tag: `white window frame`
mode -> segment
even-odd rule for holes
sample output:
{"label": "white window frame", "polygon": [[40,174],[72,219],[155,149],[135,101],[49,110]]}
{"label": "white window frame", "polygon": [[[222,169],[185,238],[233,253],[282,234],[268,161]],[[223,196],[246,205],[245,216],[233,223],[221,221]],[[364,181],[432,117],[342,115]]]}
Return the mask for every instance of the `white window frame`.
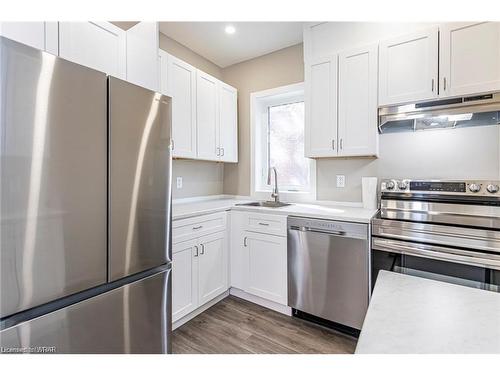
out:
{"label": "white window frame", "polygon": [[[304,100],[304,82],[293,84],[257,92],[251,93],[250,98],[251,153],[251,196],[256,199],[263,200],[271,200],[271,187],[261,185],[261,179],[256,176],[262,172],[262,157],[263,153],[262,148],[267,146],[267,135],[262,131],[263,127],[263,123],[268,121],[267,113],[269,106],[295,102]],[[298,191],[285,191],[280,184],[279,169],[278,172],[278,184],[280,200],[292,202],[303,202],[314,201],[316,198],[316,164],[314,159],[309,159],[310,163],[310,192]],[[274,176],[271,183],[274,184]]]}

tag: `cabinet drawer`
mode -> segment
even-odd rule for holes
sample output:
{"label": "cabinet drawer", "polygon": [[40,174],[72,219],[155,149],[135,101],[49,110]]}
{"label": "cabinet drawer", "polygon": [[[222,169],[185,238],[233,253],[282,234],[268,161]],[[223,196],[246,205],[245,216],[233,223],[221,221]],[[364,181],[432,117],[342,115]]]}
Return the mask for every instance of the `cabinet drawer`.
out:
{"label": "cabinet drawer", "polygon": [[226,212],[218,213],[200,216],[181,220],[173,221],[172,226],[172,242],[177,243],[201,236],[221,231],[226,230]]}
{"label": "cabinet drawer", "polygon": [[254,214],[248,214],[245,223],[245,230],[252,231],[260,233],[272,234],[282,236],[286,236],[286,225],[287,223],[285,215]]}

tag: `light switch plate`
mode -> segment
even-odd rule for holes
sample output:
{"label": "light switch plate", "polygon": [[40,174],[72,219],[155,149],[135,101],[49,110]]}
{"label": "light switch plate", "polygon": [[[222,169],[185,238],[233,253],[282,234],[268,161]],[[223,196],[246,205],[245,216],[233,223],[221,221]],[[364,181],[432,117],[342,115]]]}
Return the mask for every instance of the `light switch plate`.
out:
{"label": "light switch plate", "polygon": [[183,184],[183,180],[182,177],[177,177],[176,180],[177,189],[181,189]]}
{"label": "light switch plate", "polygon": [[336,184],[337,188],[344,188],[345,186],[345,175],[336,175]]}

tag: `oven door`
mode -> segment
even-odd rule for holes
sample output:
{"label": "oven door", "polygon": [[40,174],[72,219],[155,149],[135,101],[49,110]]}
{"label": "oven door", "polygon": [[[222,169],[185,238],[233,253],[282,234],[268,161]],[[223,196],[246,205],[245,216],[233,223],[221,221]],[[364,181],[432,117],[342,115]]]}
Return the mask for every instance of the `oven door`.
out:
{"label": "oven door", "polygon": [[384,270],[412,275],[445,282],[498,292],[500,292],[500,256],[494,254],[465,250],[449,247],[438,246],[376,237],[372,237],[372,290],[379,271]]}

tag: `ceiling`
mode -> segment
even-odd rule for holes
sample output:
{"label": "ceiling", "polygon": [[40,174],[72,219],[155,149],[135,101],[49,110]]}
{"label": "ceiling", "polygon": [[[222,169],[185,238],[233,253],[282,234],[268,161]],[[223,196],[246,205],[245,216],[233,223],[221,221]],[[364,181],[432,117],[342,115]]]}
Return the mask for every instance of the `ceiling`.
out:
{"label": "ceiling", "polygon": [[[164,34],[209,60],[222,68],[272,52],[302,42],[303,22],[160,22],[160,31]],[[227,25],[233,25],[237,31],[233,34],[226,34],[224,30]]]}

